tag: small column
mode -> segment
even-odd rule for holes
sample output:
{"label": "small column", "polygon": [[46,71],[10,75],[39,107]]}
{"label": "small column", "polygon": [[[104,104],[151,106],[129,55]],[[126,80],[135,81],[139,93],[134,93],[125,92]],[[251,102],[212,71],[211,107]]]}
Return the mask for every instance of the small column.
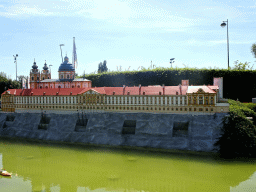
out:
{"label": "small column", "polygon": [[180,97],[178,97],[178,106],[180,106]]}
{"label": "small column", "polygon": [[163,97],[159,97],[161,98],[161,105],[163,105]]}

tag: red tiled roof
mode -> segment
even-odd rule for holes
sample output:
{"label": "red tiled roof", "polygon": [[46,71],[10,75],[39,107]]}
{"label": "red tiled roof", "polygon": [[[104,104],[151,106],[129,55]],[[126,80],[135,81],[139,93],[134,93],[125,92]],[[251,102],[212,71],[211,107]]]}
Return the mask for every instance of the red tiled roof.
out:
{"label": "red tiled roof", "polygon": [[[61,88],[47,89],[46,88],[42,89],[10,89],[6,91],[10,91],[10,94],[21,95],[22,96],[31,96],[31,93],[33,93],[33,95],[44,95],[44,91],[45,93],[45,95],[56,95],[58,91],[58,95],[70,95],[71,91],[72,93],[72,95],[76,95],[82,93],[86,91],[86,89],[91,89],[89,88]],[[15,90],[16,90],[16,94],[15,94]],[[4,91],[3,95],[5,93]]]}
{"label": "red tiled roof", "polygon": [[[163,87],[161,86],[141,86],[141,88],[137,87],[101,87],[79,88],[51,88],[45,89],[47,88],[39,89],[9,89],[10,93],[10,94],[26,96],[30,96],[33,91],[33,95],[57,95],[57,91],[59,96],[60,95],[70,95],[71,91],[73,96],[74,95],[75,95],[84,93],[90,90],[92,90],[100,94],[113,95],[113,92],[115,92],[115,95],[128,95],[128,91],[130,95],[143,95],[143,92],[145,92],[145,95],[159,95],[160,91],[162,96],[163,94]],[[176,95],[176,92],[178,92],[178,95],[186,95],[187,91],[188,93],[197,92],[199,88],[202,88],[205,92],[212,93],[216,93],[210,88],[214,88],[215,89],[219,87],[217,86],[165,86],[164,89],[164,95]]]}
{"label": "red tiled roof", "polygon": [[200,87],[204,92],[209,93],[217,93],[210,88],[208,87],[210,86],[188,86],[188,90],[187,93],[196,93],[199,89]]}

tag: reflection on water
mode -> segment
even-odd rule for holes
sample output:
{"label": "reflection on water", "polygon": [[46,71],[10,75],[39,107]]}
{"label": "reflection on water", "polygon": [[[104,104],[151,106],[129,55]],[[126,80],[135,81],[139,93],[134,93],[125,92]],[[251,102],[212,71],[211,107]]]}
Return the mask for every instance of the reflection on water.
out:
{"label": "reflection on water", "polygon": [[181,153],[166,153],[120,149],[101,148],[85,146],[73,146],[57,144],[45,144],[33,142],[18,142],[3,140],[0,143],[0,162],[6,171],[14,173],[12,178],[0,177],[0,191],[22,191],[18,189],[24,189],[24,191],[43,191],[47,192],[74,191],[80,192],[113,191],[127,192],[134,191],[154,192],[181,191],[249,191],[256,188],[256,170],[255,161],[248,162],[242,161],[225,161],[212,156]]}

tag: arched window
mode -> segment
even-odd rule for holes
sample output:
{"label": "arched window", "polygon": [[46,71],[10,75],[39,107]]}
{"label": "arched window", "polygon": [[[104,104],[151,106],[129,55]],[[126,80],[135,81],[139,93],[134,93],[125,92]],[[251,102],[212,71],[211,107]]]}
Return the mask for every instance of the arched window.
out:
{"label": "arched window", "polygon": [[37,81],[39,81],[39,77],[37,77]]}
{"label": "arched window", "polygon": [[44,87],[47,88],[48,88],[48,86]]}
{"label": "arched window", "polygon": [[49,79],[50,79],[49,75],[48,78]]}
{"label": "arched window", "polygon": [[58,88],[61,88],[61,86],[58,86]]}
{"label": "arched window", "polygon": [[79,88],[80,88],[80,85],[76,86]]}
{"label": "arched window", "polygon": [[34,81],[34,77],[32,77],[31,80]]}
{"label": "arched window", "polygon": [[40,86],[40,89],[42,89],[42,86]]}
{"label": "arched window", "polygon": [[42,79],[44,80],[46,78],[43,77]]}
{"label": "arched window", "polygon": [[74,85],[72,85],[72,88],[74,88]]}

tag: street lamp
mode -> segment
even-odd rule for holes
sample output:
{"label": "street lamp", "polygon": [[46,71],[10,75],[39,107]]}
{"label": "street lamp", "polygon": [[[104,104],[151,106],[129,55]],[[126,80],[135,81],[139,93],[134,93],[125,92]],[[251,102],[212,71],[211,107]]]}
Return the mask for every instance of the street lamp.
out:
{"label": "street lamp", "polygon": [[64,46],[64,44],[60,44],[59,47],[60,45],[61,55],[62,59],[62,63],[63,63],[63,59],[61,46]]}
{"label": "street lamp", "polygon": [[223,21],[223,22],[220,26],[224,28],[227,24],[227,47],[228,61],[228,70],[229,68],[229,42],[228,29],[228,18],[227,21]]}
{"label": "street lamp", "polygon": [[172,65],[175,61],[173,60],[176,58],[171,58],[170,61],[171,67],[172,69]]}
{"label": "street lamp", "polygon": [[18,55],[17,53],[15,57],[13,54],[14,59],[14,63],[16,63],[16,82],[17,80],[17,59]]}

